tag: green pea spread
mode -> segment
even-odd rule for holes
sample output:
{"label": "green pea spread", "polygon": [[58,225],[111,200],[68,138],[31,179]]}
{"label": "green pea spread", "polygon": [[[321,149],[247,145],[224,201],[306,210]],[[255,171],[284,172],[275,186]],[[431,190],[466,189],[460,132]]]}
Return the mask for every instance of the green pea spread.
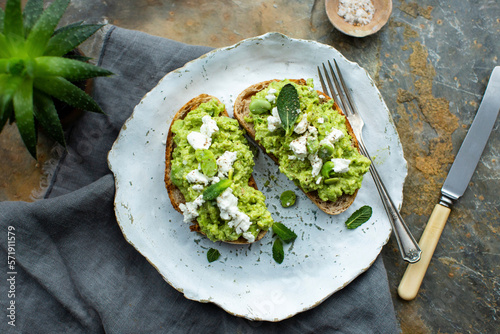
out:
{"label": "green pea spread", "polygon": [[[370,160],[360,154],[357,149],[352,146],[351,137],[347,132],[345,116],[335,109],[333,100],[324,103],[324,97],[319,95],[313,87],[312,79],[307,79],[307,85],[299,85],[287,80],[272,82],[269,86],[252,97],[251,103],[256,100],[260,101],[267,100],[271,105],[271,110],[253,112],[244,120],[253,123],[256,132],[255,139],[264,147],[267,152],[276,156],[279,160],[279,170],[306,192],[317,191],[320,198],[324,201],[335,201],[343,194],[353,195],[361,186],[364,174],[369,170]],[[295,131],[287,135],[283,127],[279,127],[279,120],[273,116],[272,109],[276,107],[276,101],[280,91],[286,84],[292,84],[297,90],[300,103],[300,113],[295,122]],[[300,154],[300,140],[303,148],[307,148],[307,153]],[[329,149],[324,152],[320,151],[322,142]],[[332,141],[332,134],[336,135]]]}
{"label": "green pea spread", "polygon": [[[202,232],[213,241],[234,241],[243,235],[249,241],[257,236],[261,230],[268,230],[273,223],[273,219],[265,204],[265,196],[259,191],[247,185],[254,166],[253,154],[236,120],[225,116],[220,116],[224,109],[224,105],[214,99],[201,105],[188,113],[184,120],[176,120],[172,126],[174,137],[175,148],[172,155],[171,170],[171,179],[184,195],[186,202],[193,202],[201,197],[204,191],[212,184],[216,184],[219,179],[228,179],[232,181],[230,186],[232,193],[237,199],[237,209],[249,218],[251,224],[243,234],[230,220],[221,218],[221,210],[218,205],[217,199],[206,200],[198,207],[196,220]],[[199,132],[203,123],[202,118],[208,115],[216,123],[218,130],[211,134],[211,143],[208,149],[211,153],[202,154],[194,149],[188,140],[188,135],[193,132]],[[218,159],[226,152],[236,152],[236,158],[231,165],[228,175],[215,174],[210,168],[204,168],[203,164],[207,165],[206,157]],[[205,183],[201,182],[189,182],[188,173],[196,170],[201,173],[210,170],[210,175],[205,175],[210,181]]]}

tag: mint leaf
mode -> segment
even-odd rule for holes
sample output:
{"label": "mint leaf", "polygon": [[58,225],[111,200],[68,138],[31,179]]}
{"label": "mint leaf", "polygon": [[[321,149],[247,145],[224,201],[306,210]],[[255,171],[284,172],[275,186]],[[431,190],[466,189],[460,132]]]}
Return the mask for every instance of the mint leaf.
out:
{"label": "mint leaf", "polygon": [[286,243],[288,243],[296,239],[297,235],[291,230],[281,223],[275,222],[272,227],[274,233]]}
{"label": "mint leaf", "polygon": [[280,264],[283,262],[284,258],[284,254],[283,245],[280,239],[278,237],[274,242],[272,249],[273,255],[274,260],[278,263]]}
{"label": "mint leaf", "polygon": [[347,228],[350,229],[354,229],[365,223],[365,222],[369,220],[372,214],[372,209],[370,206],[364,205],[366,206],[363,206],[357,210],[349,217],[345,223]]}
{"label": "mint leaf", "polygon": [[281,122],[283,127],[286,131],[287,136],[293,128],[296,120],[300,112],[300,104],[297,90],[291,83],[284,85],[280,92],[277,99],[277,107]]}
{"label": "mint leaf", "polygon": [[207,258],[209,263],[216,261],[220,256],[221,255],[219,251],[217,249],[211,248],[210,248],[207,253]]}

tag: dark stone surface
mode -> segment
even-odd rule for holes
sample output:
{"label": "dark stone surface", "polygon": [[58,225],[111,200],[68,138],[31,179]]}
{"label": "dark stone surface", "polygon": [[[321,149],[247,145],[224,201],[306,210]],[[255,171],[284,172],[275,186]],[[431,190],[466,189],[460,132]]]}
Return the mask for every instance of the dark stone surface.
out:
{"label": "dark stone surface", "polygon": [[[134,29],[188,43],[219,47],[274,30],[295,38],[311,39],[334,46],[348,58],[364,67],[375,80],[395,121],[409,166],[409,173],[405,186],[402,214],[414,235],[419,238],[438,199],[441,186],[479,106],[490,74],[500,55],[500,4],[496,1],[448,1],[428,0],[409,2],[393,1],[393,12],[389,23],[376,34],[360,39],[346,36],[334,29],[326,17],[324,1],[278,0],[271,2],[261,0],[253,1],[221,0],[217,1],[117,0],[73,0],[63,22],[85,20],[90,23],[105,22],[125,28]],[[498,333],[500,271],[498,258],[500,253],[499,187],[500,183],[498,120],[467,191],[453,209],[417,298],[410,302],[402,301],[395,292],[407,265],[400,258],[395,240],[391,239],[383,251],[398,319],[404,333]],[[0,199],[28,199],[34,187],[39,190],[40,166],[26,161],[28,171],[23,172],[24,178],[1,177],[0,182]],[[98,56],[100,37],[96,36],[82,47],[85,52],[94,57]],[[9,151],[4,169],[13,171],[19,163],[19,156]],[[17,189],[11,193],[5,189]]]}

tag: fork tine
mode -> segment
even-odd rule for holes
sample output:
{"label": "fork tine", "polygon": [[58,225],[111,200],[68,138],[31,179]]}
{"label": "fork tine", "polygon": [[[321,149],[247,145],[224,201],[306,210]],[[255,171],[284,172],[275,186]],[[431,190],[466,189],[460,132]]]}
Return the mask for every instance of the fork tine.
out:
{"label": "fork tine", "polygon": [[325,93],[328,93],[328,90],[324,81],[323,76],[322,74],[319,66],[317,66],[318,73],[320,81],[322,88]]}
{"label": "fork tine", "polygon": [[[334,79],[338,96],[341,103],[339,106],[343,112],[347,115],[352,115],[353,113],[350,103],[350,102],[347,98],[343,88],[345,87],[339,83],[339,78],[338,74],[336,74],[330,62],[331,61],[328,61],[330,69],[332,76]],[[334,62],[336,63],[335,59]]]}
{"label": "fork tine", "polygon": [[326,70],[325,63],[323,63],[323,70],[325,74],[326,82],[328,83],[328,87],[330,87],[330,92],[333,98],[335,98],[335,89],[333,89],[332,81],[329,76],[327,71]]}
{"label": "fork tine", "polygon": [[330,96],[333,98],[337,105],[341,106],[342,104],[342,102],[337,90],[334,87],[330,78],[330,75],[329,75],[324,63],[322,64],[323,68],[325,77],[327,82],[330,89]]}
{"label": "fork tine", "polygon": [[343,90],[345,94],[346,99],[353,114],[359,114],[356,106],[353,102],[353,99],[349,89],[347,87],[345,83],[345,81],[336,61],[334,59],[335,66],[338,74],[339,80],[343,88]]}

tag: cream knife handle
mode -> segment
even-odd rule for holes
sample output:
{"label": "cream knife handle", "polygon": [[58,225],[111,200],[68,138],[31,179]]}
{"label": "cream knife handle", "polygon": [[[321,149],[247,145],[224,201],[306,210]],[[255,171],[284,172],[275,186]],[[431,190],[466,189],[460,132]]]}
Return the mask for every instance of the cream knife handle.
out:
{"label": "cream knife handle", "polygon": [[417,263],[409,264],[405,272],[398,288],[398,293],[401,298],[405,300],[411,300],[415,298],[417,294],[430,262],[451,210],[451,209],[440,204],[436,204],[419,242],[419,245],[422,251],[421,258]]}

